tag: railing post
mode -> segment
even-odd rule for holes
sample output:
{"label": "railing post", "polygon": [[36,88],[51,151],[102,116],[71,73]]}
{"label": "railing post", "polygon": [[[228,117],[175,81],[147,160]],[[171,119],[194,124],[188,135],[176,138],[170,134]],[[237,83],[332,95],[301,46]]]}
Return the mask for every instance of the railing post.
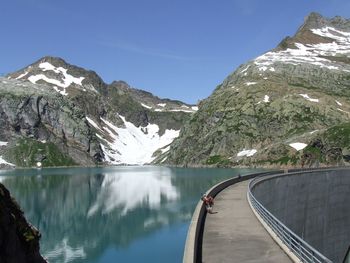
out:
{"label": "railing post", "polygon": [[298,244],[298,250],[299,258],[301,258],[304,262],[304,258],[302,253],[301,244],[300,242],[296,243]]}

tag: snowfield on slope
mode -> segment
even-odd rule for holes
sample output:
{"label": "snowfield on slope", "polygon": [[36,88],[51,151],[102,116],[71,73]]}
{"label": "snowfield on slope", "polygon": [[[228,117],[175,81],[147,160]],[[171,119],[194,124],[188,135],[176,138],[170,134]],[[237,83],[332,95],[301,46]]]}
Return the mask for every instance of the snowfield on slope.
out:
{"label": "snowfield on slope", "polygon": [[243,156],[249,157],[253,156],[257,151],[256,149],[245,150],[245,149],[243,150],[238,153],[237,152],[237,157],[245,157]]}
{"label": "snowfield on slope", "polygon": [[0,156],[0,164],[3,164],[11,166],[16,166],[13,164],[8,162],[1,157],[3,156]]}
{"label": "snowfield on slope", "polygon": [[330,43],[309,44],[305,45],[300,43],[295,44],[296,48],[294,49],[289,48],[281,51],[270,51],[259,57],[254,60],[254,63],[260,71],[265,71],[269,67],[270,67],[276,62],[282,62],[288,64],[297,65],[301,63],[306,63],[318,66],[322,68],[327,68],[331,70],[338,70],[349,71],[350,67],[344,64],[342,70],[339,66],[339,63],[335,63],[324,57],[331,56],[337,56],[341,55],[349,57],[350,51],[350,33],[348,32],[341,31],[331,27],[325,27],[321,29],[311,29],[311,32],[316,35],[333,39],[334,41]]}
{"label": "snowfield on slope", "polygon": [[[149,124],[145,127],[137,127],[132,123],[127,121],[124,117],[119,115],[123,122],[125,127],[118,127],[107,120],[101,118],[101,120],[104,125],[100,126],[95,122],[91,118],[87,117],[88,122],[100,132],[100,134],[96,134],[101,141],[101,147],[104,152],[106,161],[112,164],[142,165],[151,162],[156,158],[152,156],[154,152],[165,147],[171,143],[175,138],[179,136],[179,130],[167,129],[162,136],[159,135],[159,126],[156,124]],[[103,136],[102,130],[106,132],[109,136]]]}
{"label": "snowfield on slope", "polygon": [[290,146],[296,150],[299,151],[303,149],[307,146],[307,144],[298,142],[294,143],[289,144],[289,146]]}

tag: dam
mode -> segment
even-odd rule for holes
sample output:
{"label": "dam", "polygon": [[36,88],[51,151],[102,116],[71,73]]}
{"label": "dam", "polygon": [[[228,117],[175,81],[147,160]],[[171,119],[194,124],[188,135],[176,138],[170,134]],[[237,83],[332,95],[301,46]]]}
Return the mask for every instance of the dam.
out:
{"label": "dam", "polygon": [[187,238],[183,262],[317,262],[336,263],[349,262],[350,228],[350,212],[348,208],[350,201],[350,168],[334,168],[326,169],[278,171],[256,174],[230,179],[219,184],[211,189],[206,193],[215,197],[214,210],[219,213],[207,216],[204,206],[199,202],[193,216]]}

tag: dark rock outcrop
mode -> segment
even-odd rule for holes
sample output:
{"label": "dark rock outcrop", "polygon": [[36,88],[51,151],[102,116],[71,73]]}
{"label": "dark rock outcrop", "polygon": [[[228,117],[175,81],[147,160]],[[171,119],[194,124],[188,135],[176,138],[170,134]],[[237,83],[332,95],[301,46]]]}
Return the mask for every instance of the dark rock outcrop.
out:
{"label": "dark rock outcrop", "polygon": [[40,254],[39,251],[39,244],[40,234],[38,230],[29,223],[26,220],[22,211],[16,202],[10,195],[9,191],[0,182],[0,263],[44,263],[46,262]]}
{"label": "dark rock outcrop", "polygon": [[[103,154],[97,139],[86,122],[84,112],[70,101],[65,99],[57,94],[45,90],[45,86],[30,84],[18,86],[21,82],[10,80],[5,83],[0,83],[0,92],[1,96],[0,105],[0,110],[2,133],[0,141],[10,141],[6,152],[7,160],[20,166],[34,166],[38,162],[42,162],[46,166],[58,165],[63,166],[76,164],[87,165],[93,165],[102,161]],[[57,163],[53,160],[57,157]]]}

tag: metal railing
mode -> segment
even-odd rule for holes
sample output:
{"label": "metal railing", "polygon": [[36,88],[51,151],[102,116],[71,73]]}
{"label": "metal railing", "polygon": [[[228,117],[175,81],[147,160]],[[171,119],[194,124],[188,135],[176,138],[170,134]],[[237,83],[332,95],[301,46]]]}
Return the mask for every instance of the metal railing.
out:
{"label": "metal railing", "polygon": [[320,253],[291,230],[287,227],[267,210],[260,202],[256,200],[251,191],[255,184],[260,181],[261,177],[259,177],[252,180],[249,185],[248,192],[248,196],[252,205],[257,213],[260,215],[265,222],[274,232],[289,249],[303,262],[318,263],[332,263],[332,261],[327,258]]}

